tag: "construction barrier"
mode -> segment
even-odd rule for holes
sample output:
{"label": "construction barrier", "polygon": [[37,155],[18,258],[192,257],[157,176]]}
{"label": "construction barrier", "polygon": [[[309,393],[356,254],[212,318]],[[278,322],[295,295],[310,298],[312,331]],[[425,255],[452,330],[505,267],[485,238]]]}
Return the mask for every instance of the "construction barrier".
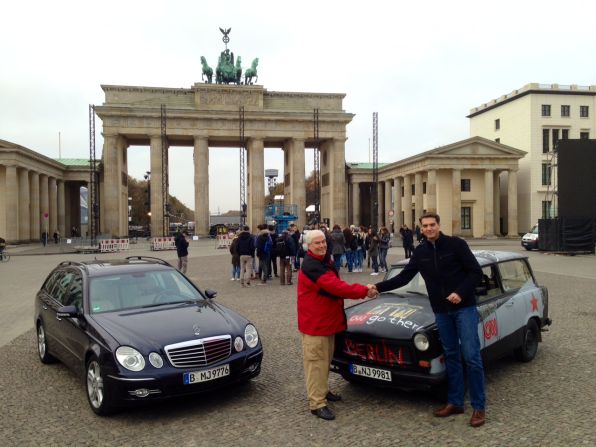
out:
{"label": "construction barrier", "polygon": [[216,242],[216,248],[218,249],[223,248],[227,248],[231,245],[234,236],[233,233],[229,233],[231,234],[221,234],[217,235]]}
{"label": "construction barrier", "polygon": [[107,239],[103,240],[100,240],[99,243],[100,252],[104,253],[111,252],[117,252],[127,250],[129,249],[129,239]]}
{"label": "construction barrier", "polygon": [[175,237],[154,237],[151,241],[150,248],[155,251],[162,250],[176,250],[175,241]]}

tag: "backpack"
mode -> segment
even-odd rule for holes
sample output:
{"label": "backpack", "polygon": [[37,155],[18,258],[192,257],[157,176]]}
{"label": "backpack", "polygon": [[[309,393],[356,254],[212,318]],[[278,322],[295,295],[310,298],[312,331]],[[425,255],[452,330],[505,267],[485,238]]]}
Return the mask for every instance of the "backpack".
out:
{"label": "backpack", "polygon": [[271,236],[267,236],[267,240],[266,240],[263,248],[263,252],[268,255],[271,251],[273,243],[272,242]]}
{"label": "backpack", "polygon": [[278,257],[284,257],[284,258],[288,256],[288,249],[285,238],[282,236],[277,239],[276,250],[275,250],[277,258]]}

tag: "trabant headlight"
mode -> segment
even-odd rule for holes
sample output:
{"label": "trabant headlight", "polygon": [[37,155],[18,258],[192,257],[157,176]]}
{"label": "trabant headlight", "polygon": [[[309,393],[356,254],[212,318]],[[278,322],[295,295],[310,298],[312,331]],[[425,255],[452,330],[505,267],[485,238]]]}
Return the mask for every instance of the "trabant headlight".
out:
{"label": "trabant headlight", "polygon": [[163,359],[160,354],[159,354],[155,352],[151,352],[148,357],[149,359],[150,364],[156,368],[162,368],[164,364]]}
{"label": "trabant headlight", "polygon": [[259,339],[258,333],[256,329],[252,324],[248,324],[245,329],[244,338],[248,347],[253,348],[257,346]]}
{"label": "trabant headlight", "polygon": [[145,361],[143,357],[140,352],[135,349],[131,347],[125,346],[120,346],[116,351],[116,357],[119,363],[128,370],[137,372],[143,370],[145,365]]}
{"label": "trabant headlight", "polygon": [[421,333],[419,333],[414,336],[414,344],[417,349],[421,351],[425,351],[429,349],[430,344],[428,338],[425,334]]}

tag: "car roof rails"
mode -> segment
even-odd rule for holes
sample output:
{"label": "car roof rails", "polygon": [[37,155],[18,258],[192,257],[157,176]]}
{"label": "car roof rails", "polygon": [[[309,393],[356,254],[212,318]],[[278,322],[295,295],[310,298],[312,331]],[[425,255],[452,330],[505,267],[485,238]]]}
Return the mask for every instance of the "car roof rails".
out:
{"label": "car roof rails", "polygon": [[156,257],[145,256],[141,256],[139,255],[137,256],[131,256],[124,258],[127,260],[146,260],[157,261],[158,263],[172,267],[173,266],[164,260]]}
{"label": "car roof rails", "polygon": [[60,267],[67,266],[78,266],[83,268],[84,270],[88,271],[88,268],[86,264],[81,262],[75,261],[61,261],[58,266],[62,266]]}

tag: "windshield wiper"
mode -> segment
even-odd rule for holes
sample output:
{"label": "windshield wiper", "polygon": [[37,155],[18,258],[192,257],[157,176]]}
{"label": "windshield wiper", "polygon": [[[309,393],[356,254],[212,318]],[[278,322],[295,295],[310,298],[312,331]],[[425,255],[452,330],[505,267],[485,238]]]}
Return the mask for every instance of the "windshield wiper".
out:
{"label": "windshield wiper", "polygon": [[179,301],[175,301],[159,303],[154,303],[141,306],[143,308],[148,308],[157,307],[165,305],[180,304],[185,304],[183,305],[189,304],[193,304],[197,302],[197,300],[193,300],[189,299],[187,300]]}

